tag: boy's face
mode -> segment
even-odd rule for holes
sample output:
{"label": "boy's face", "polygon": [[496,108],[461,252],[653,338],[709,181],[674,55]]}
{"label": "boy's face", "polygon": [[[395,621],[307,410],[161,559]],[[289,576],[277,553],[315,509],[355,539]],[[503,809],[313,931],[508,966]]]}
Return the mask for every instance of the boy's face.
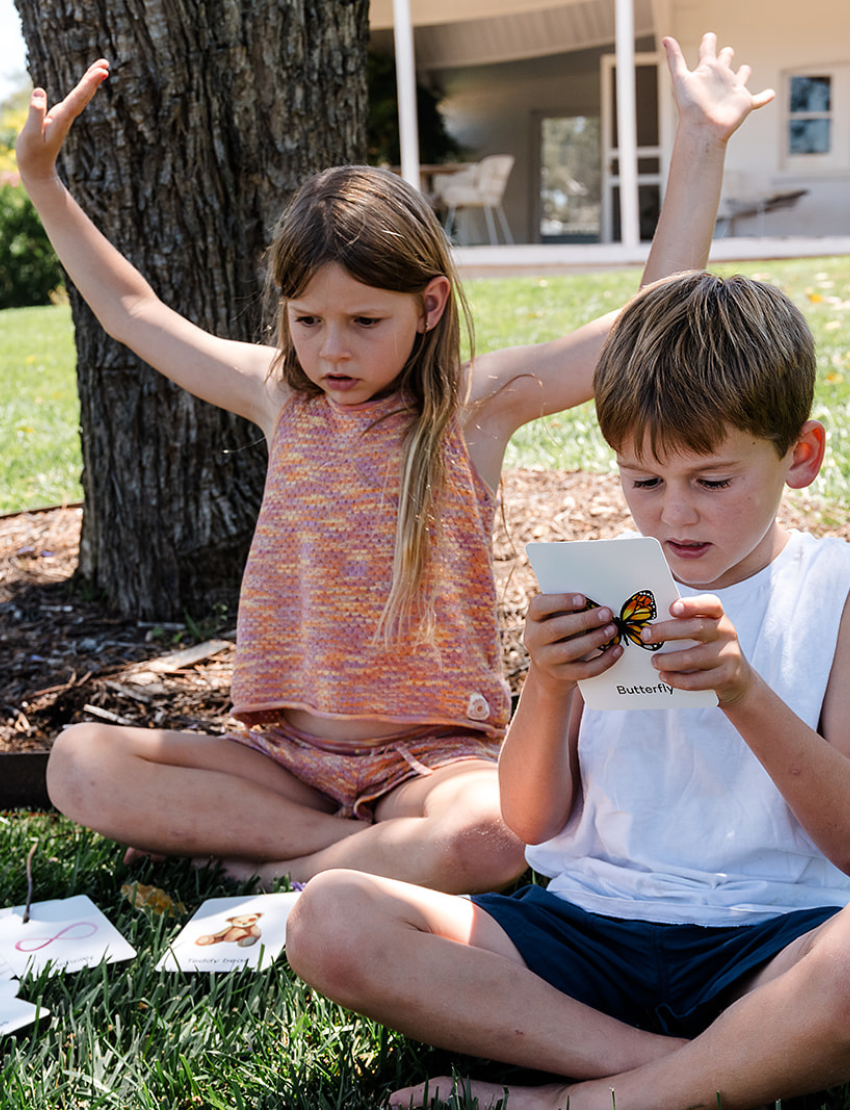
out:
{"label": "boy's face", "polygon": [[625,498],[641,534],[658,538],[675,579],[687,585],[705,591],[717,590],[746,579],[768,565],[784,546],[786,534],[775,518],[792,461],[793,449],[782,459],[771,442],[731,427],[716,452],[708,456],[684,450],[659,462],[646,445],[639,460],[632,442],[624,443],[617,457]]}

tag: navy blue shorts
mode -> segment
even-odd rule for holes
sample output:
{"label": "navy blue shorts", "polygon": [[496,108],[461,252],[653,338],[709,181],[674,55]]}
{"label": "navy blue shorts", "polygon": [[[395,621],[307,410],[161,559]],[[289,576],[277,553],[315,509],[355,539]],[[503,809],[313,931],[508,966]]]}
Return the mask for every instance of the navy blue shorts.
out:
{"label": "navy blue shorts", "polygon": [[587,912],[533,884],[508,895],[488,894],[474,896],[473,901],[493,917],[513,941],[530,970],[567,995],[635,1027],[673,1036],[691,1038],[703,1031],[728,1004],[732,988],[800,936],[813,929],[838,912],[837,906],[788,912],[761,924],[723,927],[651,923],[617,919]]}

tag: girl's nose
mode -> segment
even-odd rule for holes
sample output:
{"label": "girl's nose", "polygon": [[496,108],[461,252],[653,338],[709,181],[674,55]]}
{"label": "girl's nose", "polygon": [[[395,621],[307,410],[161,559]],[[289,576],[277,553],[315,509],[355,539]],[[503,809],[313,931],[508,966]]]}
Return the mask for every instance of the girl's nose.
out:
{"label": "girl's nose", "polygon": [[348,352],[344,337],[338,328],[328,327],[325,331],[320,351],[320,357],[326,361],[331,362],[338,362],[348,357]]}

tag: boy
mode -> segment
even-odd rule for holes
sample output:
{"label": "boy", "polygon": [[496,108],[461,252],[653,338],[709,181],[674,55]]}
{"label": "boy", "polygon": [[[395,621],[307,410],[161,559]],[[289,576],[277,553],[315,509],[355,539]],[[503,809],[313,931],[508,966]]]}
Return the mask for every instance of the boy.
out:
{"label": "boy", "polygon": [[[576,682],[609,669],[624,648],[599,649],[616,633],[609,608],[585,609],[581,595],[538,595],[529,606],[526,640],[532,664],[500,761],[503,819],[528,846],[528,863],[551,878],[549,885],[467,901],[343,871],[312,880],[288,924],[288,954],[296,972],[337,1000],[427,1042],[564,1076],[564,1083],[510,1089],[509,1110],[609,1108],[621,1110],[754,1107],[850,1079],[850,792],[850,545],[786,530],[775,519],[783,489],[809,486],[824,459],[824,429],[809,417],[816,368],[812,338],[799,311],[775,288],[745,279],[690,273],[645,288],[622,313],[606,345],[594,379],[600,427],[617,454],[626,500],[640,531],[659,540],[683,595],[643,639],[697,641],[652,662],[674,688],[715,690],[720,705],[713,709],[583,712]],[[472,1083],[483,1110],[504,1096],[501,1087]],[[422,1105],[418,1087],[391,1096],[395,1106]],[[450,1093],[451,1080],[431,1080],[428,1094]]]}

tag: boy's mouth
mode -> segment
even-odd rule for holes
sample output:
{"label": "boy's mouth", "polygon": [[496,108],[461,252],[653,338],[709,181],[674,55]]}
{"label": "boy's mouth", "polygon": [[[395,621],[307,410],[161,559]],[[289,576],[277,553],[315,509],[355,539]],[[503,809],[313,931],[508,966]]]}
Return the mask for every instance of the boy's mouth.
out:
{"label": "boy's mouth", "polygon": [[667,545],[674,554],[680,558],[691,559],[700,557],[706,553],[712,545],[706,542],[692,541],[682,541],[671,539],[666,541]]}

